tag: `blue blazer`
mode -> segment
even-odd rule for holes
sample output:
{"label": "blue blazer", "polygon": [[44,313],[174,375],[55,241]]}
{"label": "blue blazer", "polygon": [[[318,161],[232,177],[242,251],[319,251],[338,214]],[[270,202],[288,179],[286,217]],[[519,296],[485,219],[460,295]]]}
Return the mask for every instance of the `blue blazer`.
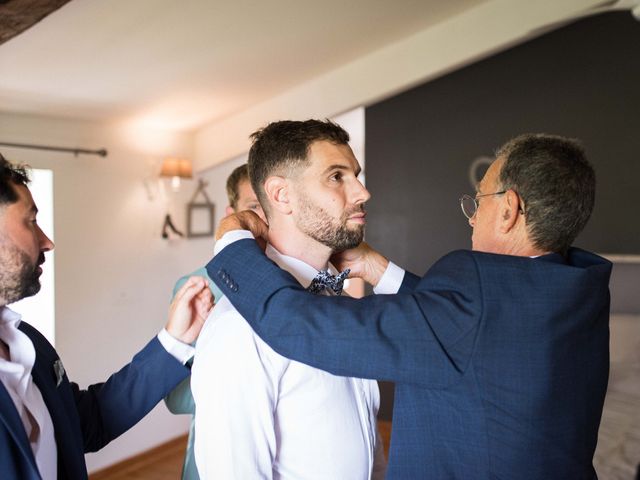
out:
{"label": "blue blazer", "polygon": [[[19,327],[33,342],[36,353],[32,376],[43,397],[53,422],[58,456],[58,479],[87,479],[87,474],[84,453],[96,451],[130,428],[149,412],[172,388],[189,374],[189,370],[169,354],[155,338],[133,358],[132,362],[113,375],[104,383],[92,385],[86,390],[80,390],[75,383],[70,383],[65,373],[59,386],[53,364],[59,360],[58,354],[48,341],[34,328],[22,321]],[[4,480],[37,480],[41,478],[22,422],[10,396],[0,381],[0,477]]]}
{"label": "blue blazer", "polygon": [[421,278],[407,272],[399,294],[370,296],[360,299],[309,295],[292,277],[267,259],[253,240],[240,240],[223,249],[207,266],[210,276],[263,340],[282,355],[335,374],[396,382],[392,435],[387,479],[509,479],[597,479],[592,463],[608,377],[608,334],[610,262],[586,251],[571,249],[566,258],[553,254],[535,259],[458,250],[442,258]]}

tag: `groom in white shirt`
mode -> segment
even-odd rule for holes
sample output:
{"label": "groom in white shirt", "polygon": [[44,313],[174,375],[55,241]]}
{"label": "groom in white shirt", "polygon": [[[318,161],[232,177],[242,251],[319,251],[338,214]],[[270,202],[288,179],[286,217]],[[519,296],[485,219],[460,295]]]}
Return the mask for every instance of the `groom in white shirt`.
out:
{"label": "groom in white shirt", "polygon": [[[385,467],[383,448],[375,427],[380,395],[375,381],[336,376],[281,356],[261,340],[224,297],[210,315],[197,342],[192,374],[192,388],[196,405],[196,461],[201,478],[250,479],[314,479],[351,480],[383,478]],[[341,294],[341,279],[320,272],[336,273],[328,263],[334,252],[354,247],[362,241],[365,223],[364,203],[371,197],[358,178],[360,167],[348,144],[349,134],[331,121],[275,121],[252,135],[253,144],[249,153],[249,171],[252,184],[269,222],[267,256],[314,293],[328,295]]]}

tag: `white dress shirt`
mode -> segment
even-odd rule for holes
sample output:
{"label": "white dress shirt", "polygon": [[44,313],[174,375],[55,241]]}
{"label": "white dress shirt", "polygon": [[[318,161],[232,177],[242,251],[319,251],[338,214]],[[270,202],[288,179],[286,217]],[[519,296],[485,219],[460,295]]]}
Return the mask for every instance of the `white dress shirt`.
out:
{"label": "white dress shirt", "polygon": [[[200,477],[204,479],[274,479],[363,480],[382,477],[385,468],[382,447],[376,428],[376,417],[379,405],[379,393],[376,381],[336,376],[281,356],[260,339],[225,297],[216,306],[208,318],[197,342],[192,374],[192,389],[196,405],[195,456]],[[308,286],[317,273],[316,269],[297,259],[283,255],[268,245],[267,256],[292,274],[304,286]]]}
{"label": "white dress shirt", "polygon": [[[22,316],[6,307],[0,307],[0,340],[7,345],[8,351],[0,344],[0,380],[9,394],[22,421],[34,455],[38,469],[43,480],[57,479],[57,449],[53,424],[49,413],[40,391],[32,378],[32,370],[35,362],[36,354],[33,344],[29,337],[18,329]],[[158,339],[167,352],[183,364],[193,356],[195,348],[176,339],[164,329],[158,335]]]}
{"label": "white dress shirt", "polygon": [[396,294],[399,290],[405,275],[405,270],[390,261],[389,261],[388,265],[378,283],[373,289],[375,294]]}

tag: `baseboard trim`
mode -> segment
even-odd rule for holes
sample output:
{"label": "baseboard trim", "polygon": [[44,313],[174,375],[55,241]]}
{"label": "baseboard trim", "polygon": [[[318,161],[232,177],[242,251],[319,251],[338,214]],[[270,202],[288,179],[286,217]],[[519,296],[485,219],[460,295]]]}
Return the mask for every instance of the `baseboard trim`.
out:
{"label": "baseboard trim", "polygon": [[90,480],[103,480],[111,478],[117,475],[121,475],[140,470],[154,463],[168,455],[183,452],[187,441],[187,435],[182,435],[165,443],[115,464],[92,473],[89,477]]}

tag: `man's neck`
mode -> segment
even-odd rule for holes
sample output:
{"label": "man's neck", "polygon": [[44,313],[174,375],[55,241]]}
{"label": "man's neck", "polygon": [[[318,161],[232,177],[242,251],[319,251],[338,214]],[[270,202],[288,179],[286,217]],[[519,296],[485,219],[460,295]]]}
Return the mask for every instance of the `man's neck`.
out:
{"label": "man's neck", "polygon": [[305,234],[296,229],[289,229],[277,228],[269,228],[268,242],[279,252],[285,255],[295,258],[304,262],[318,270],[326,270],[332,252],[330,248],[312,239]]}
{"label": "man's neck", "polygon": [[528,237],[516,237],[505,243],[498,253],[509,255],[527,257],[538,257],[550,253],[534,246],[531,241],[529,241]]}

